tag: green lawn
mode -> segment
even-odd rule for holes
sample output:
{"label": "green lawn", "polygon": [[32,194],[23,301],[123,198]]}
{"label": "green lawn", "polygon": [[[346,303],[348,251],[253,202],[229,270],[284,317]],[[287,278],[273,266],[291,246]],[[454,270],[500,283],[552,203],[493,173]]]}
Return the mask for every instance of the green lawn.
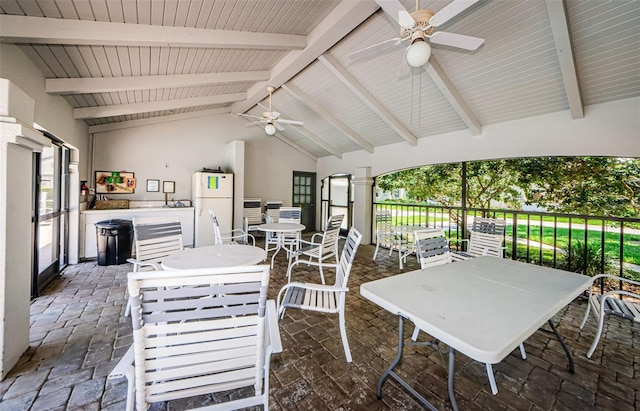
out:
{"label": "green lawn", "polygon": [[[640,235],[636,234],[629,234],[625,233],[623,245],[623,261],[635,264],[640,265]],[[613,259],[618,260],[620,256],[620,234],[616,233],[606,232],[604,240],[605,253],[609,254]],[[558,227],[556,230],[556,248],[562,248],[568,244],[569,236],[569,232],[568,228]],[[552,227],[543,227],[542,234],[542,243],[553,247],[553,235],[554,231]],[[587,240],[589,243],[594,242],[599,245],[601,241],[601,231],[597,230],[589,230]],[[571,234],[573,242],[578,241],[584,242],[584,237],[585,233],[584,229],[579,229],[573,228]],[[540,242],[540,233],[539,226],[530,226],[529,237],[531,241]],[[518,238],[525,239],[527,238],[526,226],[518,225]],[[507,225],[508,232],[512,231],[512,226]],[[552,251],[547,251],[552,254]],[[536,244],[535,249],[538,248]]]}

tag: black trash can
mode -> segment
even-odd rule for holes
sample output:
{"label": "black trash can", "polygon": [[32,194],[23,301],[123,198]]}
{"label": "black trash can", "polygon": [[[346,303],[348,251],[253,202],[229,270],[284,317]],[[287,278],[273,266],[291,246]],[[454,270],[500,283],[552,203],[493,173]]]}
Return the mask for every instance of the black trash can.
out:
{"label": "black trash can", "polygon": [[117,265],[125,263],[127,259],[131,257],[131,253],[133,238],[132,222],[130,220],[116,219],[102,221],[96,223],[97,237],[97,245],[98,265]]}

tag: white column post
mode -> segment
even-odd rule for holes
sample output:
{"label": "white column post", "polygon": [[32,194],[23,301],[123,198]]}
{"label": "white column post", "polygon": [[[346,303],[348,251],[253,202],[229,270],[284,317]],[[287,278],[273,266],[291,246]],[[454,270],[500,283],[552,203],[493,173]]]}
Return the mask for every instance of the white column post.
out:
{"label": "white column post", "polygon": [[353,181],[354,187],[353,223],[354,226],[363,236],[361,244],[371,244],[372,213],[373,193],[373,184],[374,180],[371,176],[371,167],[363,167],[355,169]]}
{"label": "white column post", "polygon": [[29,346],[30,314],[30,295],[32,272],[32,254],[33,250],[31,234],[32,228],[31,215],[33,206],[32,191],[33,178],[32,173],[33,151],[40,151],[51,143],[43,135],[32,127],[35,107],[33,99],[6,79],[0,79],[0,345],[0,380],[4,379],[23,353]]}

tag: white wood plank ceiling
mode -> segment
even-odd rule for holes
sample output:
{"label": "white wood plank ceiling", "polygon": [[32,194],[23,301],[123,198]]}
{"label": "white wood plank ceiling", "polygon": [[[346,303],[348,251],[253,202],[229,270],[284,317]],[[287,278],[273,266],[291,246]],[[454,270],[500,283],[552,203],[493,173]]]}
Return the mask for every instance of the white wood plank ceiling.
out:
{"label": "white wood plank ceiling", "polygon": [[[442,26],[444,31],[484,38],[484,45],[474,51],[433,44],[430,63],[402,77],[397,76],[406,43],[357,59],[348,56],[355,51],[399,36],[396,22],[379,8],[378,3],[391,0],[92,0],[0,0],[0,41],[17,44],[48,79],[46,86],[49,93],[63,95],[74,109],[74,116],[87,122],[92,133],[136,124],[219,113],[260,115],[269,107],[267,85],[274,85],[273,110],[282,113],[281,118],[304,121],[304,126],[285,125],[275,136],[313,157],[336,156],[358,150],[372,151],[387,144],[404,142],[409,146],[428,136],[465,129],[472,135],[480,133],[485,125],[565,110],[576,120],[584,116],[583,106],[640,96],[640,1],[636,0],[481,0]],[[420,9],[440,10],[453,0],[421,0]],[[415,0],[400,0],[409,13],[415,10]]]}

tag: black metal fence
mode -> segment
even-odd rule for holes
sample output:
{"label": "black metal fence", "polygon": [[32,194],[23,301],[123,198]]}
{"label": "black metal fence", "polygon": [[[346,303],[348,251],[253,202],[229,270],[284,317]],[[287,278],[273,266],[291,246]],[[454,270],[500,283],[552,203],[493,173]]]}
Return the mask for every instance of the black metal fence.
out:
{"label": "black metal fence", "polygon": [[[507,225],[504,237],[505,258],[558,268],[590,275],[605,273],[640,279],[640,218],[626,218],[511,210],[497,209],[480,209],[404,203],[377,202],[373,204],[374,214],[381,210],[389,210],[393,216],[394,225],[410,225],[443,228],[450,240],[452,248],[460,248],[462,238],[467,238],[467,227],[475,216],[498,218],[506,221]],[[375,233],[375,218],[372,229]],[[605,287],[602,282],[601,290]]]}

